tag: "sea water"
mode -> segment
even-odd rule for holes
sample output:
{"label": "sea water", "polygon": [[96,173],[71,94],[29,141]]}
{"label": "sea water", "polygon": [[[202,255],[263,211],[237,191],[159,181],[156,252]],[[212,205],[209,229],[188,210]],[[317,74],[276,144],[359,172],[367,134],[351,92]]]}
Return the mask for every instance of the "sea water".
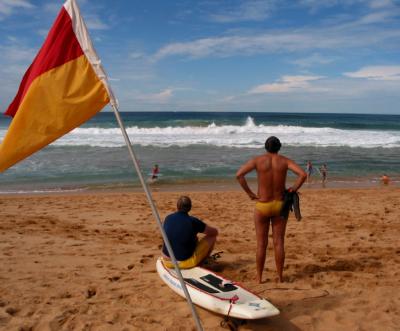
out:
{"label": "sea water", "polygon": [[[328,185],[374,185],[385,172],[396,184],[400,179],[400,115],[322,114],[278,113],[214,112],[125,112],[121,115],[141,166],[143,175],[147,178],[154,164],[159,164],[161,175],[159,183],[165,186],[177,184],[232,180],[241,164],[251,157],[264,153],[264,144],[267,137],[275,134],[282,142],[281,154],[288,156],[304,167],[309,159],[316,170],[312,177],[319,182],[320,176],[317,170],[323,163],[328,164]],[[136,187],[140,184],[113,113],[102,112],[80,127],[74,130],[37,153],[0,174],[0,192],[39,192],[107,187],[111,188]],[[10,120],[2,115],[0,119],[0,142],[5,136]]]}

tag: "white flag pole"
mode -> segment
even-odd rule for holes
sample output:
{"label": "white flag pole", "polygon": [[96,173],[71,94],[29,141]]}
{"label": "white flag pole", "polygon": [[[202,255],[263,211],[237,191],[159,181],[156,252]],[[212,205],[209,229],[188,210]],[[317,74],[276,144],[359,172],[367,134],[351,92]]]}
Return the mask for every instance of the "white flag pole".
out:
{"label": "white flag pole", "polygon": [[157,222],[158,227],[161,232],[165,245],[168,251],[169,255],[177,273],[181,286],[192,312],[193,317],[195,321],[198,331],[202,331],[203,329],[199,318],[196,310],[192,301],[176,259],[169,241],[167,236],[162,225],[158,211],[155,205],[150,191],[147,184],[144,179],[137,159],[128,136],[126,130],[119,113],[118,108],[115,102],[112,102],[111,105],[125,140],[130,155],[143,188],[145,192],[148,201],[152,210],[153,215]]}

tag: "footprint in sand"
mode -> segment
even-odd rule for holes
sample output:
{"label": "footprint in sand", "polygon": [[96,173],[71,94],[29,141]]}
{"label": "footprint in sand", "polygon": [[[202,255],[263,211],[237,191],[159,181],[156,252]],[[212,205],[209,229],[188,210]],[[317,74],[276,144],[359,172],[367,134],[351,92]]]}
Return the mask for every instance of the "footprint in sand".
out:
{"label": "footprint in sand", "polygon": [[25,325],[23,325],[19,327],[18,331],[33,331],[33,327],[31,326]]}
{"label": "footprint in sand", "polygon": [[97,291],[95,287],[92,286],[88,288],[86,292],[86,298],[88,298],[88,299],[96,295],[97,293]]}
{"label": "footprint in sand", "polygon": [[138,261],[142,264],[145,264],[151,261],[154,256],[153,254],[149,254],[147,255],[142,255],[142,258]]}
{"label": "footprint in sand", "polygon": [[64,312],[57,316],[51,321],[50,322],[50,329],[53,330],[60,330],[63,325],[67,322],[70,317],[77,314],[78,313],[78,309],[71,309],[64,311]]}
{"label": "footprint in sand", "polygon": [[12,307],[8,307],[5,311],[6,311],[6,313],[12,316],[15,316],[19,311],[19,309],[17,308]]}
{"label": "footprint in sand", "polygon": [[67,290],[66,292],[62,292],[59,296],[60,299],[67,299],[72,297],[71,292],[70,294]]}

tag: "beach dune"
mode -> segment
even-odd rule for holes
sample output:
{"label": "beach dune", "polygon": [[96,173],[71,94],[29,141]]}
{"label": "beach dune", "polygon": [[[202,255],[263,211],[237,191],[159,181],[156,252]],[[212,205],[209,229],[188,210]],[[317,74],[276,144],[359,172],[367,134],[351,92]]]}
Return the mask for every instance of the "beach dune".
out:
{"label": "beach dune", "polygon": [[[131,192],[95,192],[69,194],[0,196],[0,330],[195,330],[194,324],[186,301],[174,293],[159,279],[155,266],[162,240],[144,194]],[[224,276],[240,282],[247,288],[270,300],[282,313],[274,318],[246,322],[239,330],[398,330],[400,323],[400,251],[398,243],[400,232],[400,188],[362,189],[304,189],[301,195],[302,221],[298,223],[292,215],[287,227],[285,283],[277,283],[272,247],[268,248],[265,277],[267,282],[260,284],[255,283],[255,247],[253,219],[253,203],[240,191],[215,191],[211,185],[208,191],[192,192],[155,192],[154,197],[162,218],[174,210],[177,198],[184,193],[191,196],[193,203],[192,214],[219,228],[220,234],[216,249],[224,252],[217,266]],[[220,323],[222,316],[197,308],[205,330],[222,330]]]}

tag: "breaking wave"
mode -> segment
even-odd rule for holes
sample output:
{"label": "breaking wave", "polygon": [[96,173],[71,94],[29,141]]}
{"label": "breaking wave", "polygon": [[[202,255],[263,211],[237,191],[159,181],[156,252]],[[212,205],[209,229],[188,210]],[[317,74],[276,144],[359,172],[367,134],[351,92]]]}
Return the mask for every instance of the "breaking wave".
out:
{"label": "breaking wave", "polygon": [[[373,148],[377,147],[390,148],[400,147],[400,131],[360,130],[348,130],[325,127],[321,128],[283,125],[257,125],[252,118],[248,117],[244,125],[217,125],[213,123],[207,126],[177,126],[144,128],[136,126],[127,127],[127,131],[132,143],[136,145],[164,147],[174,146],[205,145],[244,148],[257,148],[264,144],[266,137],[273,135],[278,136],[284,145],[295,146],[336,147],[346,146],[350,147]],[[89,128],[78,128],[52,144],[58,146],[82,146],[105,147],[119,147],[125,145],[119,128],[104,128],[93,127]],[[0,138],[4,137],[5,130],[0,130]]]}

